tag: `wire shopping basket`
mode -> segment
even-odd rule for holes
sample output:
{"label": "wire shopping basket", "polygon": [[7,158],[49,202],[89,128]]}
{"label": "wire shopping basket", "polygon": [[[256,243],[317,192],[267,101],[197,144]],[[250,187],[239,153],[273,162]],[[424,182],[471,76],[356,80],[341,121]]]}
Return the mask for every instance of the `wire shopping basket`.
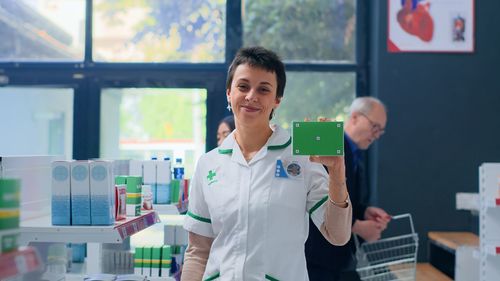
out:
{"label": "wire shopping basket", "polygon": [[412,218],[410,214],[400,214],[402,215],[393,216],[391,220],[396,220],[405,218],[409,219],[411,229],[411,233],[402,235],[385,238],[372,242],[359,243],[357,236],[355,235],[357,266],[356,270],[363,281],[406,281],[415,280],[416,276],[416,263],[418,244],[418,235],[414,229]]}

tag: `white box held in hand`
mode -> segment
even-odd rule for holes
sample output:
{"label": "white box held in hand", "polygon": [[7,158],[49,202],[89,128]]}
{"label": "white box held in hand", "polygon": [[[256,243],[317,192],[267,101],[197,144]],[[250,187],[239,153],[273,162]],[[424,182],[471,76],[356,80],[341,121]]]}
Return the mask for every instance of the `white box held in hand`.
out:
{"label": "white box held in hand", "polygon": [[91,225],[111,225],[115,222],[114,187],[113,164],[111,161],[94,161],[90,163],[90,191],[91,213]]}
{"label": "white box held in hand", "polygon": [[51,209],[52,225],[71,225],[71,194],[70,190],[71,176],[71,161],[53,161],[52,164],[52,188]]}
{"label": "white box held in hand", "polygon": [[89,168],[89,161],[75,161],[71,163],[71,209],[72,225],[91,225],[90,212],[90,191]]}

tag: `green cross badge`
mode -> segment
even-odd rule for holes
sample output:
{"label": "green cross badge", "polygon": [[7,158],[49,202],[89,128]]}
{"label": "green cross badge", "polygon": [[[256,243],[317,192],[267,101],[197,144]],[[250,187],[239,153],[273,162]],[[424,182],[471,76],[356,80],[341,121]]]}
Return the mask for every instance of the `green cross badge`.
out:
{"label": "green cross badge", "polygon": [[209,170],[207,177],[207,178],[209,182],[208,184],[210,185],[218,180],[215,179],[216,176],[216,174],[215,170]]}

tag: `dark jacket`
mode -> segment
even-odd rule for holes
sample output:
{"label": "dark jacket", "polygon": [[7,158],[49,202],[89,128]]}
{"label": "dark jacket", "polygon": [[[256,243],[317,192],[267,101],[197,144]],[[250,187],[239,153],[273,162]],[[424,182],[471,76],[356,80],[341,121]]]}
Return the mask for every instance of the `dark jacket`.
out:
{"label": "dark jacket", "polygon": [[[310,281],[339,280],[340,272],[355,269],[355,260],[354,255],[356,251],[352,235],[348,243],[343,246],[333,246],[326,240],[310,219],[309,228],[309,235],[305,245],[305,252]],[[353,224],[356,219],[363,219],[364,213],[368,204],[368,187],[366,183],[364,164],[362,159],[357,162],[359,163],[355,166],[353,153],[349,143],[345,138],[344,146],[347,186],[353,209]]]}

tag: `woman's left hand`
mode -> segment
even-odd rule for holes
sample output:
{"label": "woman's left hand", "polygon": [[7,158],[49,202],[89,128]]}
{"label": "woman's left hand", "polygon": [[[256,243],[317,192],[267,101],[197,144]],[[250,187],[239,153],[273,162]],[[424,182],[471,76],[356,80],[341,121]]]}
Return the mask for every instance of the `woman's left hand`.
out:
{"label": "woman's left hand", "polygon": [[319,163],[327,167],[330,175],[330,178],[334,178],[340,182],[345,182],[345,169],[344,156],[310,156],[310,158],[309,158],[311,162]]}
{"label": "woman's left hand", "polygon": [[[327,167],[331,178],[335,179],[339,182],[345,182],[345,164],[343,156],[310,156],[309,161],[319,163]],[[330,122],[333,121],[329,118],[319,117],[318,120],[320,122]]]}

